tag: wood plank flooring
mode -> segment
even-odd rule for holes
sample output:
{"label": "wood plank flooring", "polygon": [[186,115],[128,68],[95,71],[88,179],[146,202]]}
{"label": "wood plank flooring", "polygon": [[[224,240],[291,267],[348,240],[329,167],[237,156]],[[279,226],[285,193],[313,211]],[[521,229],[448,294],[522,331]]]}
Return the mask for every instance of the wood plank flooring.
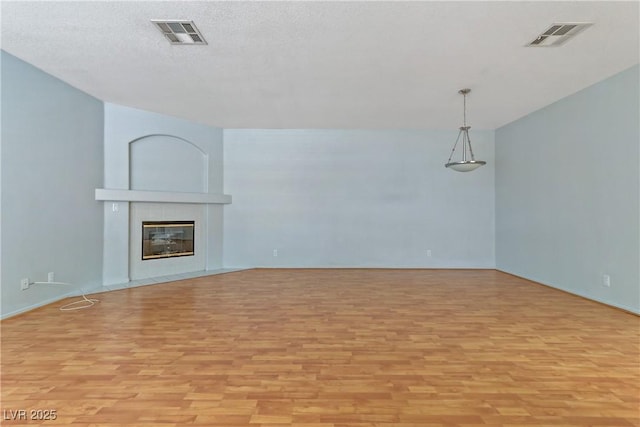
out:
{"label": "wood plank flooring", "polygon": [[[640,426],[640,317],[492,270],[251,270],[96,295],[101,300],[94,308],[73,312],[57,311],[62,302],[2,321],[2,425],[143,426],[361,427],[368,426],[426,427],[521,426]],[[29,417],[55,409],[56,421],[12,420],[20,409]]]}

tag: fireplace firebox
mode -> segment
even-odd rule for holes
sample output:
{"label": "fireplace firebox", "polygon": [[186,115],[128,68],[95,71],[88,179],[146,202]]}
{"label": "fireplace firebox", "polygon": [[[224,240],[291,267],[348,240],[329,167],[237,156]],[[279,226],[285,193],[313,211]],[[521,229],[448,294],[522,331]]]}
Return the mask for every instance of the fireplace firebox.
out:
{"label": "fireplace firebox", "polygon": [[142,260],[146,260],[187,256],[194,256],[194,235],[195,221],[142,221]]}

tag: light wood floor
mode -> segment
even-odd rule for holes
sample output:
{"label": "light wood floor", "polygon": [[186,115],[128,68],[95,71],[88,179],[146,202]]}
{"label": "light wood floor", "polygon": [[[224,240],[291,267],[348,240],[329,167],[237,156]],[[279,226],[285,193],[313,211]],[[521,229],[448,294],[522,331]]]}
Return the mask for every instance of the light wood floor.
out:
{"label": "light wood floor", "polygon": [[[6,419],[10,410],[57,410],[57,419],[42,425],[105,426],[282,426],[317,427],[378,426],[530,426],[640,426],[640,317],[495,271],[415,270],[252,270],[101,294],[101,302],[91,309],[74,312],[59,312],[60,302],[2,322],[2,409]],[[5,420],[3,425],[21,425],[27,422]]]}

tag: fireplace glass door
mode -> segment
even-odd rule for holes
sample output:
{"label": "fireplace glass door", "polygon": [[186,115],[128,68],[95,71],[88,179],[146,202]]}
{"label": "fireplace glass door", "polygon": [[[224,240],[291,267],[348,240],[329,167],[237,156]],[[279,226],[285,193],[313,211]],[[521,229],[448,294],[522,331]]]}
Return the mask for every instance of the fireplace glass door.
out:
{"label": "fireplace glass door", "polygon": [[194,256],[194,221],[142,221],[142,260],[189,256]]}

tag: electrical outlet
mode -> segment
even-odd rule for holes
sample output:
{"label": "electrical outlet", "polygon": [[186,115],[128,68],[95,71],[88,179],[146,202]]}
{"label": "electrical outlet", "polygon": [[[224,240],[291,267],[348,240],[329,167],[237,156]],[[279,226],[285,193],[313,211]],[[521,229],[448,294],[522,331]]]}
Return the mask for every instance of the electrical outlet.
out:
{"label": "electrical outlet", "polygon": [[605,287],[611,287],[611,285],[610,276],[607,274],[603,274],[602,279],[602,285]]}
{"label": "electrical outlet", "polygon": [[28,278],[24,278],[22,279],[21,280],[21,290],[25,290],[29,288],[30,282]]}
{"label": "electrical outlet", "polygon": [[48,275],[47,281],[49,282],[53,282],[55,281],[55,277],[54,272],[49,272]]}
{"label": "electrical outlet", "polygon": [[277,257],[278,255],[278,249],[274,249],[273,252],[273,257]]}
{"label": "electrical outlet", "polygon": [[432,252],[429,248],[429,250],[427,250],[427,257],[431,257],[432,256]]}

